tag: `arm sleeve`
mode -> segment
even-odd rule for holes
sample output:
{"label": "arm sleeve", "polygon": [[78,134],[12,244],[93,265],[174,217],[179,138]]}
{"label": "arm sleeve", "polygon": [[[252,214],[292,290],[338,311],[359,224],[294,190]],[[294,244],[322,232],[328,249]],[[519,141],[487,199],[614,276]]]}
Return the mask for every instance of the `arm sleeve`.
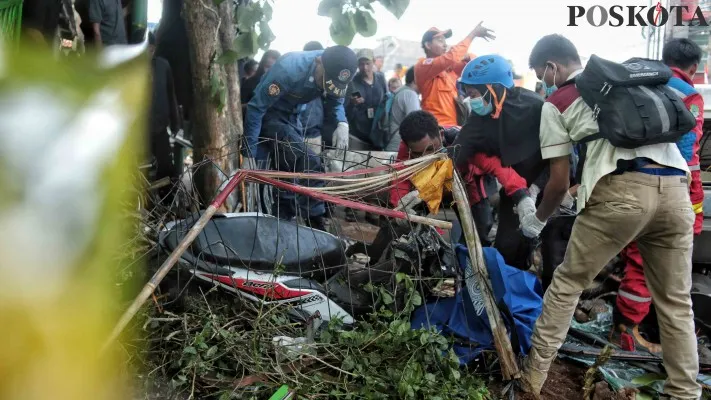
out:
{"label": "arm sleeve", "polygon": [[337,123],[341,122],[348,123],[345,112],[344,105],[345,98],[335,98],[327,95],[324,105],[324,122],[335,127]]}
{"label": "arm sleeve", "polygon": [[[256,154],[256,149],[262,125],[263,118],[269,108],[278,100],[285,95],[288,89],[288,85],[285,79],[278,79],[286,75],[282,67],[277,64],[272,67],[263,77],[257,86],[254,91],[254,95],[247,105],[247,112],[244,132],[247,154],[253,156]],[[274,94],[274,89],[272,85],[278,86],[278,93]],[[272,89],[270,95],[270,87]]]}
{"label": "arm sleeve", "polygon": [[477,167],[487,174],[492,175],[501,183],[507,196],[513,197],[518,192],[522,190],[527,190],[527,181],[519,175],[513,168],[502,166],[501,161],[498,157],[487,155],[483,153],[477,153],[471,158],[471,162]]}
{"label": "arm sleeve", "polygon": [[401,101],[402,101],[403,108],[405,111],[405,116],[413,112],[421,109],[420,101],[416,92],[411,90],[407,90],[400,96],[402,97]]}
{"label": "arm sleeve", "polygon": [[563,121],[563,117],[559,111],[552,103],[547,102],[543,104],[541,113],[540,134],[539,132],[542,159],[548,159],[569,156],[573,151],[572,141]]}
{"label": "arm sleeve", "polygon": [[102,8],[99,0],[88,0],[89,4],[89,23],[101,23],[102,19]]}
{"label": "arm sleeve", "polygon": [[427,81],[435,78],[440,73],[449,68],[454,68],[461,64],[462,59],[467,55],[467,52],[472,42],[471,38],[467,37],[441,56],[420,61],[416,65],[416,81],[418,82]]}

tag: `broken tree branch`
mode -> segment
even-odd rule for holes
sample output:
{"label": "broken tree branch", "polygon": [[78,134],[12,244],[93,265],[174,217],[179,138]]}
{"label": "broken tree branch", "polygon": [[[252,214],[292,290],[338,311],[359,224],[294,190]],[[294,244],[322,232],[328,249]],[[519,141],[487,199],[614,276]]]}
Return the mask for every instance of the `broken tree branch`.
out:
{"label": "broken tree branch", "polygon": [[494,299],[489,277],[484,261],[480,240],[474,225],[473,218],[464,185],[458,173],[455,169],[453,177],[452,193],[459,212],[461,226],[465,237],[473,271],[482,295],[485,308],[492,331],[495,348],[499,356],[502,369],[502,374],[505,380],[518,378],[520,374],[517,362],[508,334],[507,330]]}

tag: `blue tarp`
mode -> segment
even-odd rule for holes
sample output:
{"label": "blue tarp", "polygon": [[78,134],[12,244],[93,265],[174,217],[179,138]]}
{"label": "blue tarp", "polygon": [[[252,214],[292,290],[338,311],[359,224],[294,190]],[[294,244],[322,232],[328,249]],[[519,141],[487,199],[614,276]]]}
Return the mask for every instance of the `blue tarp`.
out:
{"label": "blue tarp", "polygon": [[[473,360],[482,350],[494,348],[491,331],[478,286],[473,274],[466,247],[458,244],[456,251],[460,266],[464,272],[466,287],[457,291],[455,297],[443,299],[426,304],[414,311],[411,326],[415,329],[434,327],[444,335],[456,337],[458,343],[453,348],[460,359],[460,363],[465,364]],[[539,282],[533,274],[506,265],[501,255],[494,248],[483,248],[483,254],[496,301],[509,330],[513,322],[515,335],[512,335],[512,345],[522,354],[527,354],[530,347],[530,339],[535,322],[541,312],[542,302],[542,290]]]}

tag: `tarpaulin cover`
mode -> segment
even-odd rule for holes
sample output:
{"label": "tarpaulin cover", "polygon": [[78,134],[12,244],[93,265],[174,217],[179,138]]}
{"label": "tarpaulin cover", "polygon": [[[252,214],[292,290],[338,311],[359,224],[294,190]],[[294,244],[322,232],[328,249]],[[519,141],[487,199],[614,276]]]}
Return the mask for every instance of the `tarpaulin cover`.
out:
{"label": "tarpaulin cover", "polygon": [[[412,329],[434,327],[446,336],[452,336],[458,339],[454,349],[460,359],[460,363],[465,364],[474,359],[482,350],[494,348],[493,338],[478,285],[473,284],[474,278],[466,247],[458,245],[456,251],[460,266],[465,272],[465,279],[470,287],[475,285],[473,297],[468,289],[458,291],[455,297],[425,304],[413,312]],[[517,352],[526,355],[531,345],[530,340],[535,322],[541,312],[542,304],[542,289],[536,277],[532,274],[507,265],[497,250],[490,248],[483,248],[483,254],[495,298],[510,333],[513,324],[512,344]]]}

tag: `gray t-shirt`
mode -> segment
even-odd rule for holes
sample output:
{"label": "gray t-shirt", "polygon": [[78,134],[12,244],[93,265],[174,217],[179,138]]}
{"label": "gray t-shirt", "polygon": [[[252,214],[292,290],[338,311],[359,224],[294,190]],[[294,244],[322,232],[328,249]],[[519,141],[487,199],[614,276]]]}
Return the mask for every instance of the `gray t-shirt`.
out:
{"label": "gray t-shirt", "polygon": [[121,0],[89,0],[89,23],[99,23],[102,42],[105,45],[126,44],[127,40]]}
{"label": "gray t-shirt", "polygon": [[421,109],[420,102],[418,94],[414,90],[407,86],[404,86],[395,92],[391,109],[390,130],[393,134],[399,134],[399,127],[405,117],[410,113]]}

